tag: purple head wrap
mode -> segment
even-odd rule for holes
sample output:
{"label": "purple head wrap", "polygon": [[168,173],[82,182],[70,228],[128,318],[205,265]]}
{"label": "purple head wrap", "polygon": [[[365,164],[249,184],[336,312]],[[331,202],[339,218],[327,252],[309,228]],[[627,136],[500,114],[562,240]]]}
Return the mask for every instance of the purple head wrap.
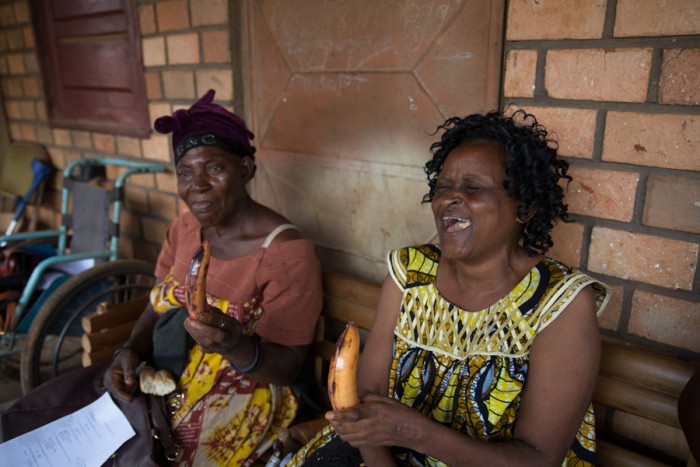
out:
{"label": "purple head wrap", "polygon": [[188,150],[198,146],[217,146],[236,155],[254,157],[256,148],[249,143],[254,137],[253,133],[249,131],[243,119],[218,104],[213,103],[215,92],[212,88],[188,109],[181,109],[174,112],[172,116],[162,116],[155,120],[154,125],[155,130],[162,134],[172,133],[172,144],[176,165]]}

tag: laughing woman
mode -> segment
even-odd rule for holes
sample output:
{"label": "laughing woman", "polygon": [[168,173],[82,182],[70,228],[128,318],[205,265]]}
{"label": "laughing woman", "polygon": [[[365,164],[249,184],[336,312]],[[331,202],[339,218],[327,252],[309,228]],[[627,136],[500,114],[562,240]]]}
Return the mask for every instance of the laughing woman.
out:
{"label": "laughing woman", "polygon": [[533,116],[520,111],[509,118],[497,113],[448,119],[441,127],[441,139],[432,145],[433,157],[426,165],[429,190],[423,201],[431,203],[440,243],[404,247],[388,253],[389,274],[383,286],[377,314],[363,352],[358,379],[361,405],[349,410],[327,412],[330,425],[297,453],[290,465],[420,465],[433,466],[591,465],[595,463],[594,417],[590,401],[599,365],[600,342],[596,316],[609,300],[608,287],[585,274],[544,255],[553,244],[550,233],[556,220],[568,220],[560,180],[570,180],[567,163],[557,157],[555,146]]}

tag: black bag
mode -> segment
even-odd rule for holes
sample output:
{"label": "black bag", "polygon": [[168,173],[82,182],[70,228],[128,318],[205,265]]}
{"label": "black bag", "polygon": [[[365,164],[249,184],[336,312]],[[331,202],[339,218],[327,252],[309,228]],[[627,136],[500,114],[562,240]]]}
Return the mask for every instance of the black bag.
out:
{"label": "black bag", "polygon": [[0,252],[0,277],[6,277],[21,274],[28,277],[39,262],[39,257],[36,253],[18,248],[14,249],[10,248]]}
{"label": "black bag", "polygon": [[0,335],[15,330],[15,320],[17,304],[22,293],[34,269],[39,262],[50,255],[47,251],[30,247],[23,248],[12,248],[0,249]]}
{"label": "black bag", "polygon": [[[95,401],[106,392],[103,382],[103,377],[111,362],[105,362],[64,374],[41,385],[16,402],[0,416],[0,442],[7,441],[69,414]],[[131,467],[166,466],[178,457],[179,449],[172,438],[168,421],[165,401],[163,397],[143,394],[139,392],[130,403],[112,398],[128,419],[136,434],[119,448],[104,465]]]}

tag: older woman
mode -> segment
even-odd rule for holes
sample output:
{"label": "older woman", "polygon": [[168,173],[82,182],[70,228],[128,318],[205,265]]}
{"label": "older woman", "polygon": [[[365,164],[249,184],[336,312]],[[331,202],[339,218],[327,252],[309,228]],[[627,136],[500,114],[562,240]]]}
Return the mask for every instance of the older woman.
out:
{"label": "older woman", "polygon": [[[245,189],[255,172],[254,147],[249,143],[253,136],[240,117],[212,102],[215,91],[211,90],[192,106],[156,120],[155,129],[162,133],[171,133],[179,195],[190,208],[172,223],[158,259],[155,275],[160,280],[151,293],[150,303],[138,321],[127,343],[116,355],[104,381],[112,394],[128,400],[137,388],[136,368],[152,354],[156,366],[170,369],[178,376],[177,391],[168,398],[175,441],[184,451],[179,463],[183,465],[247,465],[260,456],[294,418],[298,404],[290,388],[301,368],[321,307],[320,267],[312,243],[281,215],[253,200]],[[207,299],[215,312],[192,318],[186,317],[184,283],[193,254],[205,239],[211,245],[211,262],[207,278]]]}
{"label": "older woman", "polygon": [[440,244],[413,245],[388,253],[389,276],[383,287],[377,314],[363,352],[358,380],[361,403],[358,407],[325,415],[331,424],[297,454],[289,465],[435,465],[587,465],[595,463],[594,419],[590,401],[599,364],[600,344],[596,313],[602,311],[608,299],[607,287],[593,278],[544,255],[552,244],[550,232],[556,219],[567,220],[560,179],[568,179],[568,164],[556,157],[556,149],[534,117],[521,111],[509,118],[497,113],[448,119],[440,128],[443,136],[432,146],[434,157],[425,165],[430,189],[423,201],[431,203]]}

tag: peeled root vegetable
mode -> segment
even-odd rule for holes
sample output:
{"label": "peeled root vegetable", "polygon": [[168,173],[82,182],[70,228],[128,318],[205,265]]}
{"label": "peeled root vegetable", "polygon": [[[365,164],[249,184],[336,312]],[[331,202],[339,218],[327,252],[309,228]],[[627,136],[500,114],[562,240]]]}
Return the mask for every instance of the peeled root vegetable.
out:
{"label": "peeled root vegetable", "polygon": [[334,410],[342,410],[351,408],[360,404],[360,400],[357,393],[357,372],[359,360],[360,338],[358,329],[356,324],[352,321],[347,324],[345,329],[338,339],[335,352],[330,362],[328,381],[328,389],[330,401]]}

